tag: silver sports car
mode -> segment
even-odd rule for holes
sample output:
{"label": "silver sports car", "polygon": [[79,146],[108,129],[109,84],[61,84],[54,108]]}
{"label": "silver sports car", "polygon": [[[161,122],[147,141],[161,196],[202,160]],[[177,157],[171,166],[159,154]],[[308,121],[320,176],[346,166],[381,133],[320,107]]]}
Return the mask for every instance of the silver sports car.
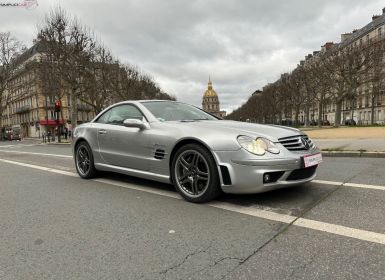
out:
{"label": "silver sports car", "polygon": [[98,170],[111,171],[172,184],[185,199],[192,202],[204,202],[212,200],[222,192],[231,193],[257,193],[300,184],[310,181],[315,178],[317,166],[322,160],[321,153],[312,141],[304,134],[295,128],[221,120],[198,108],[184,103],[170,101],[149,100],[145,101],[128,101],[115,104],[104,110],[89,123],[78,126],[74,131],[73,152],[77,171],[82,178],[93,178]]}

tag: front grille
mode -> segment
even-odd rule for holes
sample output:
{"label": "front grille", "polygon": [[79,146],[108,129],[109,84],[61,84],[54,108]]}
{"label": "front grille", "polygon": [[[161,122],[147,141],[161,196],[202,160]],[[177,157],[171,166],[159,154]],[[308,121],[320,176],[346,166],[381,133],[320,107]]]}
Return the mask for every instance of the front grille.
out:
{"label": "front grille", "polygon": [[299,151],[308,150],[314,148],[314,144],[308,136],[304,135],[298,135],[294,136],[286,137],[278,139],[281,144],[286,148],[291,151]]}
{"label": "front grille", "polygon": [[317,165],[307,168],[297,169],[291,172],[291,174],[287,177],[287,181],[292,181],[308,179],[314,175],[316,171]]}

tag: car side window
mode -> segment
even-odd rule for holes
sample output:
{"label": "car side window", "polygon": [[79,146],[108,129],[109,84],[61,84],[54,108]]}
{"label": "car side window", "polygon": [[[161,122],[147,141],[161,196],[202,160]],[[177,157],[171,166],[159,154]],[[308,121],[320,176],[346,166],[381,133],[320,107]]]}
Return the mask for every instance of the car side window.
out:
{"label": "car side window", "polygon": [[109,115],[110,117],[111,110],[109,110],[106,112],[98,118],[95,122],[98,123],[106,124],[108,121]]}
{"label": "car side window", "polygon": [[122,125],[124,120],[129,119],[133,119],[144,120],[144,116],[142,113],[136,106],[128,104],[123,104],[125,105],[120,105],[115,107],[111,109],[106,124],[111,124]]}

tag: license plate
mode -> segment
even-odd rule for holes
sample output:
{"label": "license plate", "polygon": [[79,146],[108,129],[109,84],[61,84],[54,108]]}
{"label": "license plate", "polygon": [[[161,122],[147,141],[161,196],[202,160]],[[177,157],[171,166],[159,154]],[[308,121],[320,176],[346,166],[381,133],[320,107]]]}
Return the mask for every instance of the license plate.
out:
{"label": "license plate", "polygon": [[305,168],[310,167],[316,165],[317,165],[322,162],[322,157],[321,153],[317,153],[319,154],[309,155],[303,157],[304,165]]}

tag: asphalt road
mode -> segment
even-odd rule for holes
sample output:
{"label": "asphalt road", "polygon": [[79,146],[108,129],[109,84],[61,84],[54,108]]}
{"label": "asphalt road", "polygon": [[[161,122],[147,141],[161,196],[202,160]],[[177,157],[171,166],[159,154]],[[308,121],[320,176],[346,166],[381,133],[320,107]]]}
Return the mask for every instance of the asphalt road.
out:
{"label": "asphalt road", "polygon": [[319,169],[317,181],[305,185],[258,195],[224,195],[219,200],[209,204],[198,205],[186,202],[169,185],[108,173],[95,180],[83,180],[76,176],[69,146],[49,145],[40,145],[33,142],[24,141],[20,142],[0,142],[0,279],[207,279],[385,279],[385,159],[345,158],[325,158]]}

